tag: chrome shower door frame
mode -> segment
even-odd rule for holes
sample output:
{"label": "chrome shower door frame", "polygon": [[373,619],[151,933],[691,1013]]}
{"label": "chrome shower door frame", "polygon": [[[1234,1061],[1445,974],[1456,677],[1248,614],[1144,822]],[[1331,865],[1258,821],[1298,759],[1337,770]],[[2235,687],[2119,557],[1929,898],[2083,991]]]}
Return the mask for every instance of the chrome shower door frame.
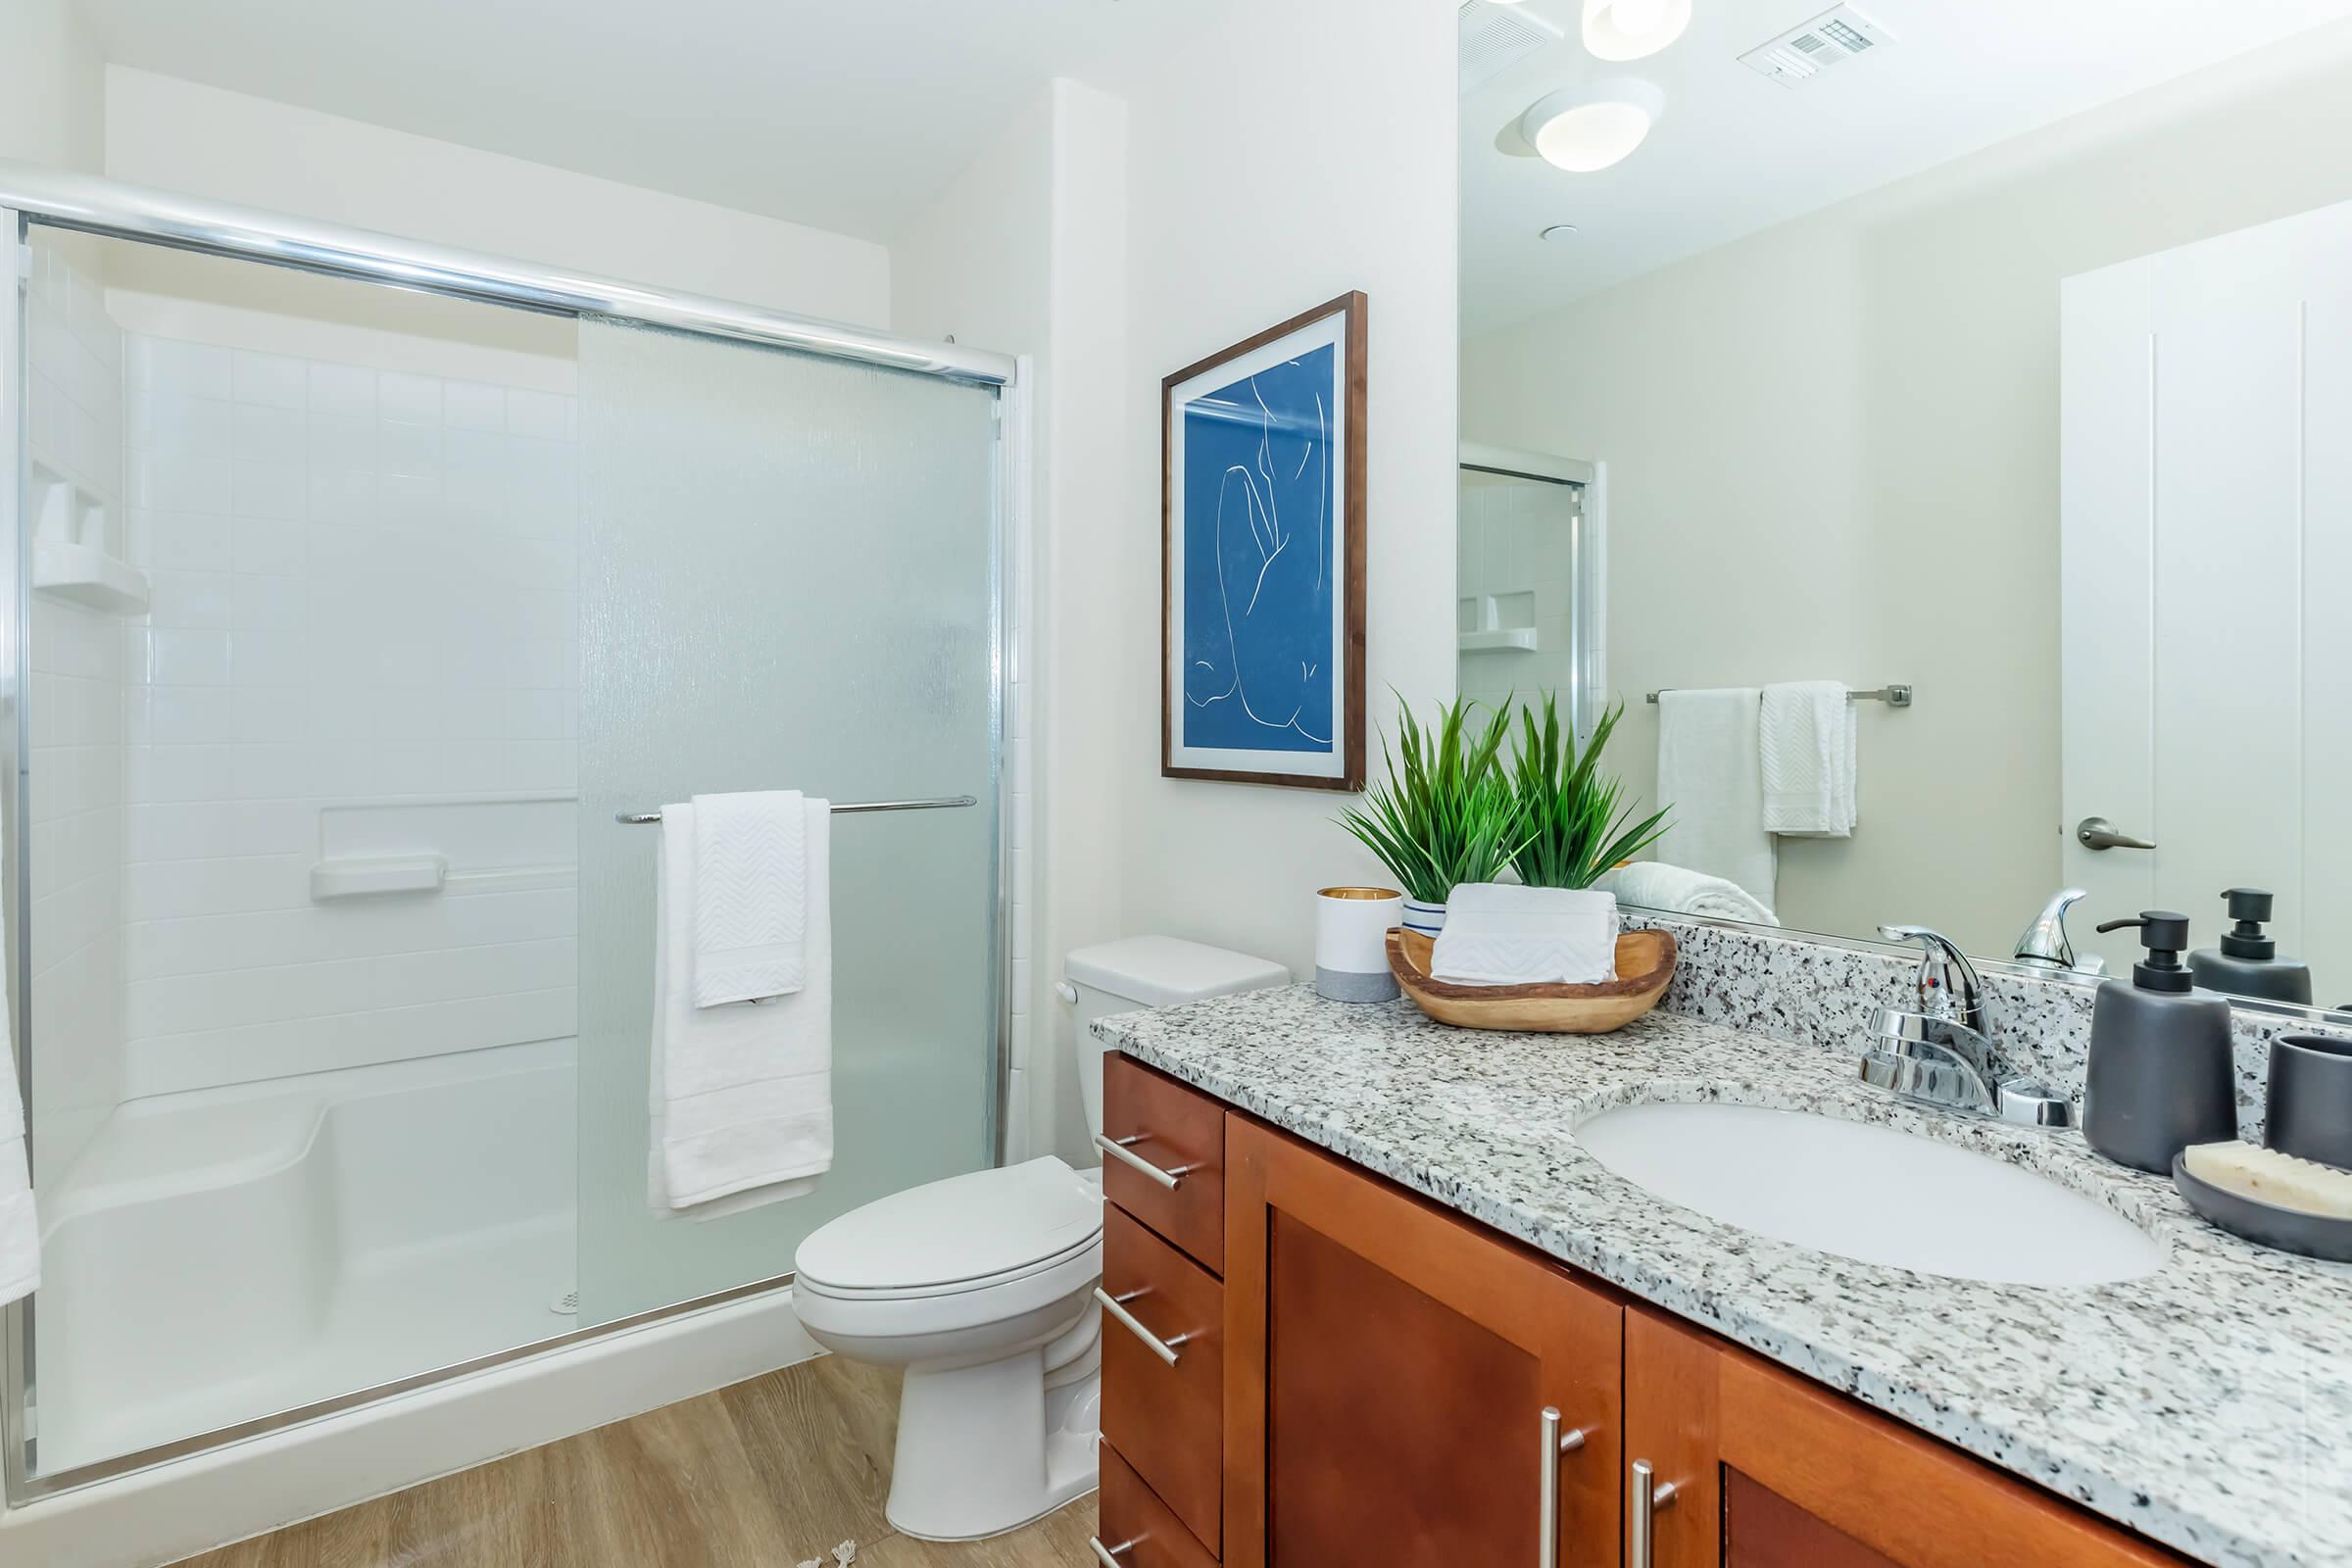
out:
{"label": "chrome shower door frame", "polygon": [[[529,263],[0,160],[0,219],[13,248],[15,293],[0,314],[0,864],[9,1033],[32,1149],[29,848],[29,648],[31,533],[24,505],[27,452],[25,310],[32,227],[52,227],[564,317],[612,317],[738,343],[934,376],[987,391],[997,416],[990,501],[990,778],[997,809],[991,821],[991,1061],[984,1133],[993,1159],[1007,1158],[1014,896],[1006,865],[1013,844],[1012,791],[1006,778],[1008,695],[1014,672],[1018,545],[1028,526],[1027,453],[1006,451],[1030,429],[1029,386],[1013,357]],[[791,1285],[788,1273],[573,1332],[65,1471],[36,1473],[34,1299],[0,1307],[0,1494],[13,1506],[591,1340]]]}

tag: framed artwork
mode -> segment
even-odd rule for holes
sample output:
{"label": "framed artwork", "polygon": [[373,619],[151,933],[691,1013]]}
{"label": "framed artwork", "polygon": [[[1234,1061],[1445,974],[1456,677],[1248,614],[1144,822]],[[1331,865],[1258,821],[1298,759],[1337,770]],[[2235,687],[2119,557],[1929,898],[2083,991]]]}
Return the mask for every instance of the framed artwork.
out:
{"label": "framed artwork", "polygon": [[1366,298],[1355,291],[1306,313],[1164,378],[1163,391],[1163,775],[1351,791],[1363,787],[1364,760]]}

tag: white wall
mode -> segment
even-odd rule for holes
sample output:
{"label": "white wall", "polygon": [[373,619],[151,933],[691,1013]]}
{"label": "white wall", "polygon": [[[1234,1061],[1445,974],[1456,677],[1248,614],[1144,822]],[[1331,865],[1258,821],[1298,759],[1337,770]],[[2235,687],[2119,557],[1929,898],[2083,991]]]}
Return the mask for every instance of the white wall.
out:
{"label": "white wall", "polygon": [[1643,690],[1809,677],[1917,684],[1917,707],[1861,710],[1861,829],[1851,841],[1783,841],[1778,909],[1790,926],[1858,934],[1879,920],[1925,920],[1998,956],[2059,883],[2058,279],[2077,272],[2352,196],[2352,29],[2337,27],[2232,62],[1737,242],[1463,346],[1464,438],[1607,461],[1610,469],[1609,672],[1629,706],[1616,764],[1644,796],[1654,781],[1655,716]]}
{"label": "white wall", "polygon": [[887,325],[890,300],[888,252],[878,244],[118,66],[105,73],[105,171],[115,178],[867,325]]}
{"label": "white wall", "polygon": [[[1369,296],[1367,691],[1372,723],[1388,724],[1395,689],[1416,706],[1450,697],[1453,685],[1456,80],[1451,8],[1386,6],[1376,26],[1351,0],[1283,0],[1243,9],[1141,62],[1125,62],[1115,84],[1128,100],[1126,339],[1122,497],[1095,526],[1101,546],[1054,582],[1057,601],[1086,602],[1087,645],[1061,649],[1060,664],[1100,663],[1054,712],[1076,773],[1117,794],[1117,816],[1094,822],[1072,855],[1119,869],[1121,924],[1227,945],[1306,972],[1312,967],[1312,890],[1381,873],[1331,818],[1348,798],[1326,792],[1160,778],[1160,377],[1352,288]],[[1378,733],[1369,736],[1370,770],[1378,775]]]}
{"label": "white wall", "polygon": [[91,172],[101,172],[104,154],[103,59],[95,38],[81,17],[77,0],[10,0],[0,21],[0,156]]}

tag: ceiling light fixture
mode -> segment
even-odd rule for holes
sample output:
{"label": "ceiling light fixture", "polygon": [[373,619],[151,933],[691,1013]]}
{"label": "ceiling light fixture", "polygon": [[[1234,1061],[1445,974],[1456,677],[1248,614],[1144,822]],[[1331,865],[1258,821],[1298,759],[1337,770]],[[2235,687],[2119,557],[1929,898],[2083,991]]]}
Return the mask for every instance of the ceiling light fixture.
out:
{"label": "ceiling light fixture", "polygon": [[1675,42],[1689,26],[1692,12],[1691,0],[1583,0],[1582,38],[1589,52],[1600,59],[1615,62],[1635,60],[1657,53]]}
{"label": "ceiling light fixture", "polygon": [[1571,223],[1554,223],[1540,229],[1540,238],[1545,241],[1558,241],[1571,238],[1579,232],[1578,225]]}
{"label": "ceiling light fixture", "polygon": [[1520,119],[1521,134],[1546,162],[1571,172],[1595,172],[1622,161],[1640,146],[1664,109],[1663,93],[1652,83],[1636,77],[1615,77],[1551,93],[1534,103]]}

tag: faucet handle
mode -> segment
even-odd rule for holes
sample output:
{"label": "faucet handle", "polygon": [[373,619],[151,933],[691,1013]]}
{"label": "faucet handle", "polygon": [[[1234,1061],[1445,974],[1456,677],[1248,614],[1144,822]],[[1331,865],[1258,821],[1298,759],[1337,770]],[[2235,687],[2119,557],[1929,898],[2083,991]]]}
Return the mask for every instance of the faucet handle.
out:
{"label": "faucet handle", "polygon": [[1984,1023],[1981,983],[1970,959],[1952,940],[1929,926],[1908,924],[1882,924],[1880,934],[1890,942],[1914,941],[1922,945],[1923,957],[1916,981],[1922,1012],[1928,1016],[1953,1018],[1983,1033]]}
{"label": "faucet handle", "polygon": [[2065,923],[2066,914],[2073,906],[2087,896],[2087,889],[2070,886],[2056,893],[2019,937],[2014,947],[2013,957],[2018,962],[2068,970],[2076,968],[2077,958]]}

